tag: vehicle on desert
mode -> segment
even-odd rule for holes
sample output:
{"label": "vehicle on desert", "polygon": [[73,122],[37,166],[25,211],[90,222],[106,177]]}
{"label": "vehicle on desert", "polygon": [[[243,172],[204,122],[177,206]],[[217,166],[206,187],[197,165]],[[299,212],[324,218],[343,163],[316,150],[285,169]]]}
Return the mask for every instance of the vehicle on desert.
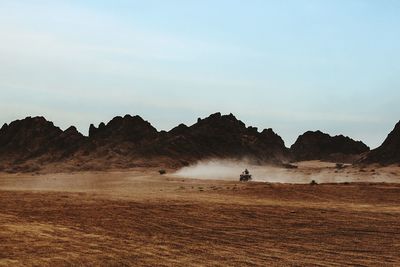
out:
{"label": "vehicle on desert", "polygon": [[240,181],[247,182],[245,181],[250,181],[252,180],[252,176],[247,169],[245,169],[240,176]]}

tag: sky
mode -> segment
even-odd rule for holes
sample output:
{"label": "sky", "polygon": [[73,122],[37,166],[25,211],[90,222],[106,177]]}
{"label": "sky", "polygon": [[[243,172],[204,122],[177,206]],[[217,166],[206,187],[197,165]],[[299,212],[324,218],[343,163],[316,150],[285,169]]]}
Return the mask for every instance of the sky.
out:
{"label": "sky", "polygon": [[394,0],[277,0],[273,1],[265,0],[148,0],[144,1],[66,0],[0,0],[0,124],[30,116],[42,115],[63,129],[73,124],[86,135],[90,123],[106,122],[115,116],[128,114],[139,115],[150,122],[159,130],[169,130],[180,123],[191,125],[200,117],[205,117],[215,112],[232,113],[247,124],[263,129],[272,127],[284,140],[288,147],[306,130],[321,130],[332,135],[343,134],[364,142],[373,148],[379,146],[400,119],[400,1]]}

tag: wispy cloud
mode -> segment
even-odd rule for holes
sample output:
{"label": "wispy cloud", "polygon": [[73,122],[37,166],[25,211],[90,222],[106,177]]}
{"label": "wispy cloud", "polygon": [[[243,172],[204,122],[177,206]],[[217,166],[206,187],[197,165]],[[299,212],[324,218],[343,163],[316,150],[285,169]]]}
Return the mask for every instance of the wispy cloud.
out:
{"label": "wispy cloud", "polygon": [[[278,127],[279,133],[291,140],[307,127],[354,133],[358,137],[371,130],[370,125],[384,125],[387,129],[398,119],[399,109],[396,101],[400,96],[398,88],[398,46],[400,38],[395,34],[400,24],[395,8],[390,9],[387,4],[379,4],[378,13],[372,2],[362,6],[340,1],[327,5],[316,0],[311,7],[302,1],[276,2],[272,1],[256,1],[252,3],[222,1],[184,2],[160,2],[156,5],[141,1],[84,1],[16,0],[0,2],[0,119],[5,121],[26,114],[43,114],[54,120],[63,121],[62,125],[79,124],[85,129],[89,123],[123,113],[141,113],[161,129],[171,127],[182,121],[193,122],[194,118],[218,111],[236,114],[245,121],[260,127]],[[140,14],[145,9],[151,16]],[[129,6],[129,11],[120,10]]]}

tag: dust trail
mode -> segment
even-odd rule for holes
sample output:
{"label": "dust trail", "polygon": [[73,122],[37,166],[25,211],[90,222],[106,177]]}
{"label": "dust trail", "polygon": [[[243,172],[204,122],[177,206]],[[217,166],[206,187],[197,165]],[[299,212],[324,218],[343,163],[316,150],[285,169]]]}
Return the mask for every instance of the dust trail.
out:
{"label": "dust trail", "polygon": [[279,167],[254,165],[245,160],[241,161],[235,160],[211,160],[207,161],[201,161],[193,165],[178,170],[175,174],[176,176],[197,179],[226,180],[238,180],[241,173],[247,168],[253,176],[253,181],[255,181],[289,183],[307,183],[311,181],[310,177],[302,175],[302,176],[296,175],[288,170]]}
{"label": "dust trail", "polygon": [[225,160],[211,160],[207,161],[200,161],[193,165],[188,166],[181,169],[174,174],[181,177],[186,177],[196,179],[211,179],[232,180],[236,180],[244,169],[249,167],[249,164],[243,161]]}
{"label": "dust trail", "polygon": [[179,177],[197,179],[220,180],[227,180],[238,181],[242,171],[247,168],[253,176],[253,181],[279,183],[310,183],[313,179],[318,183],[332,183],[355,182],[400,182],[398,176],[390,173],[378,171],[369,173],[365,172],[361,173],[358,168],[348,168],[341,171],[336,171],[334,163],[316,162],[317,166],[311,166],[299,164],[299,169],[287,169],[275,166],[255,165],[245,160],[241,161],[235,160],[210,160],[206,161],[200,161],[193,165],[182,168],[174,174]]}

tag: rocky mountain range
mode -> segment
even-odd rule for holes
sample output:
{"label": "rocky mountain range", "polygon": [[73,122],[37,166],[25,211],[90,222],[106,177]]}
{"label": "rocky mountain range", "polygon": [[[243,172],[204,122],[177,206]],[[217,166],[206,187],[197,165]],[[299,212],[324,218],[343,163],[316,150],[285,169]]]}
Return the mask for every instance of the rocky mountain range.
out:
{"label": "rocky mountain range", "polygon": [[195,124],[188,126],[181,124],[169,131],[159,131],[139,116],[126,115],[123,117],[117,116],[107,123],[100,123],[97,127],[92,124],[89,128],[89,136],[83,136],[73,125],[64,131],[42,117],[29,117],[6,124],[0,129],[0,171],[15,172],[32,172],[44,169],[60,171],[99,170],[110,169],[157,166],[161,168],[177,168],[203,159],[220,158],[241,159],[245,158],[259,164],[281,164],[293,161],[307,160],[350,161],[358,160],[361,156],[365,162],[391,163],[399,161],[399,144],[400,128],[399,123],[381,147],[370,152],[368,147],[360,141],[355,141],[348,137],[340,136],[330,136],[319,131],[313,132],[309,131],[301,135],[290,149],[286,147],[282,138],[271,129],[265,129],[261,131],[254,127],[248,127],[232,114],[226,115],[215,113],[204,119],[199,119]]}

